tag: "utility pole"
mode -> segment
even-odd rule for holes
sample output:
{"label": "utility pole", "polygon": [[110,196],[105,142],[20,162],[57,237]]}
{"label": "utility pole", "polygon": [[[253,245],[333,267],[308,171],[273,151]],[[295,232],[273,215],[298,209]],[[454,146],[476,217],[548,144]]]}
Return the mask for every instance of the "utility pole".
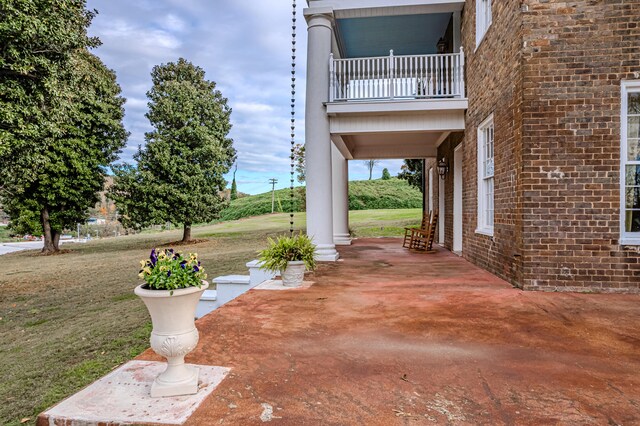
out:
{"label": "utility pole", "polygon": [[272,185],[272,213],[274,213],[275,201],[275,184],[279,183],[278,182],[278,179],[274,178],[270,178],[272,179],[269,179],[269,183]]}

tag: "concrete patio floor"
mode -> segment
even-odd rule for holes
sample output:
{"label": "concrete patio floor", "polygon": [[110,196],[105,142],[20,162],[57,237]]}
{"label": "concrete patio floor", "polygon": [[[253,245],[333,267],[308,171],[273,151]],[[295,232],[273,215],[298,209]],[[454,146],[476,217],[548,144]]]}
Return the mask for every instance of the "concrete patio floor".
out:
{"label": "concrete patio floor", "polygon": [[[322,265],[309,279],[316,282],[311,288],[287,291],[259,291],[253,290],[198,321],[201,336],[199,346],[186,360],[191,363],[232,367],[230,374],[188,421],[188,425],[225,424],[299,424],[346,425],[445,424],[493,425],[588,424],[631,425],[640,423],[640,296],[629,295],[565,294],[523,292],[443,249],[432,255],[407,252],[398,239],[362,239],[340,250],[343,262]],[[160,361],[150,350],[138,358]]]}

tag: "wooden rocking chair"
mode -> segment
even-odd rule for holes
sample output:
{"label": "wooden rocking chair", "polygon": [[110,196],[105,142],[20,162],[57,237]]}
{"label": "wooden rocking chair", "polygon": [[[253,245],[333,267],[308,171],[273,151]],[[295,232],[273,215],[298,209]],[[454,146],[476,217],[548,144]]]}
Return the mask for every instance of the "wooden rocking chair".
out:
{"label": "wooden rocking chair", "polygon": [[436,251],[433,248],[433,244],[438,221],[438,211],[435,211],[432,216],[429,226],[426,230],[416,230],[413,234],[410,243],[410,249],[415,250],[422,251],[428,253],[432,253]]}
{"label": "wooden rocking chair", "polygon": [[431,220],[431,212],[424,212],[421,223],[420,228],[410,228],[406,227],[404,228],[405,232],[403,244],[403,247],[407,248],[411,248],[411,243],[414,237],[414,233],[417,231],[426,231],[428,227]]}

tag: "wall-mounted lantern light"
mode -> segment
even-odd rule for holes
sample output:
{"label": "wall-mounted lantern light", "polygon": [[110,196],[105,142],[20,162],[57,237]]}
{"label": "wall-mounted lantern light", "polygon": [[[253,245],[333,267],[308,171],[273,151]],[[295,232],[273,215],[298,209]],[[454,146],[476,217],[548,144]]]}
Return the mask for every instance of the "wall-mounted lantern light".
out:
{"label": "wall-mounted lantern light", "polygon": [[439,54],[443,54],[446,52],[448,45],[446,39],[442,38],[440,38],[436,46],[438,55]]}
{"label": "wall-mounted lantern light", "polygon": [[449,168],[445,158],[444,157],[439,161],[438,162],[437,167],[440,178],[444,180],[446,177],[447,172],[448,174]]}

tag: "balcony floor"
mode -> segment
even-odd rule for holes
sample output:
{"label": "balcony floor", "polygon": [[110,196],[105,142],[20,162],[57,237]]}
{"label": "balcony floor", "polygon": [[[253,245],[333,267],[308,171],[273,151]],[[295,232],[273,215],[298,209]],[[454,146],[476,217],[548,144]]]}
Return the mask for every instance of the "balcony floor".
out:
{"label": "balcony floor", "polygon": [[[516,290],[503,281],[442,249],[432,255],[408,253],[397,239],[362,239],[340,250],[344,262],[322,265],[316,273],[307,277],[317,283],[308,289],[285,291],[251,291],[199,320],[200,344],[187,362],[232,367],[231,373],[185,424],[192,425],[215,424],[262,424],[261,414],[269,418],[265,403],[273,407],[273,424],[357,424],[378,425],[409,424],[637,424],[640,420],[640,300],[639,296],[531,293]],[[149,350],[140,359],[159,360]]]}

